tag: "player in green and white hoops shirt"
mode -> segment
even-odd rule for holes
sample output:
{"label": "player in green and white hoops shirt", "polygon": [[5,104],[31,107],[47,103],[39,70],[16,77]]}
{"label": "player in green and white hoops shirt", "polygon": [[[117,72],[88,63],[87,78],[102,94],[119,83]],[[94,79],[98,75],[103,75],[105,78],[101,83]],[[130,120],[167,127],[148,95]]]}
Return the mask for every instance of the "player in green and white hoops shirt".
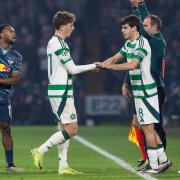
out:
{"label": "player in green and white hoops shirt", "polygon": [[[157,95],[157,88],[154,80],[151,75],[150,71],[151,57],[151,49],[147,40],[143,36],[139,36],[137,39],[132,42],[129,40],[126,41],[125,45],[121,48],[120,53],[121,54],[127,59],[127,62],[131,62],[133,58],[134,58],[138,59],[140,63],[137,68],[129,71],[131,83],[132,83],[132,88],[134,97],[137,98],[151,97]],[[155,121],[159,120],[159,118],[158,117]]]}
{"label": "player in green and white hoops shirt", "polygon": [[55,118],[59,123],[60,127],[58,132],[54,133],[47,141],[37,148],[33,149],[31,152],[34,160],[34,164],[37,168],[42,169],[42,165],[44,153],[48,151],[52,146],[57,145],[58,149],[59,167],[59,174],[79,174],[81,173],[69,167],[67,161],[67,153],[69,145],[69,139],[76,135],[78,130],[76,110],[74,104],[73,90],[72,81],[72,75],[96,69],[96,64],[82,65],[75,65],[71,56],[69,48],[65,41],[66,38],[70,36],[74,29],[75,15],[71,13],[64,11],[58,11],[55,15],[53,21],[55,29],[55,34],[50,40],[47,47],[48,65],[48,76],[49,80],[48,91],[48,95],[51,105],[53,113]]}
{"label": "player in green and white hoops shirt", "polygon": [[[121,19],[122,31],[123,37],[127,40],[125,44],[117,54],[110,58],[99,64],[97,63],[98,67],[120,71],[125,70],[129,70],[130,77],[133,93],[135,100],[135,106],[137,114],[138,120],[145,135],[148,147],[147,146],[147,151],[150,163],[150,166],[143,172],[150,173],[158,173],[162,171],[167,167],[166,163],[159,166],[158,163],[158,158],[163,162],[167,162],[167,157],[163,148],[158,152],[158,144],[160,143],[160,139],[154,129],[154,123],[159,123],[159,108],[157,92],[157,88],[155,83],[152,77],[150,72],[151,58],[151,50],[150,46],[148,42],[144,37],[140,36],[139,29],[140,31],[140,20],[135,16],[131,15]],[[119,64],[114,64],[123,58],[127,58],[127,63]]]}

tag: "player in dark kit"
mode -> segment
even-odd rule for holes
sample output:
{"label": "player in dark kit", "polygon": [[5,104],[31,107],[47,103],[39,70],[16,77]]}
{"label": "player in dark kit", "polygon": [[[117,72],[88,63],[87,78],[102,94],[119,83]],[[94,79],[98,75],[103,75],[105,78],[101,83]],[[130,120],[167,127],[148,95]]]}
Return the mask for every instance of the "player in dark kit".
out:
{"label": "player in dark kit", "polygon": [[6,159],[6,163],[7,170],[16,172],[20,172],[25,171],[21,168],[17,167],[14,165],[13,156],[13,141],[11,133],[11,127],[10,125],[12,117],[11,109],[10,94],[11,96],[12,86],[17,83],[21,76],[22,70],[22,56],[16,51],[12,49],[11,45],[15,43],[16,39],[16,36],[14,28],[11,25],[7,24],[3,24],[1,25],[0,26],[0,127],[2,135],[2,140],[4,148]]}

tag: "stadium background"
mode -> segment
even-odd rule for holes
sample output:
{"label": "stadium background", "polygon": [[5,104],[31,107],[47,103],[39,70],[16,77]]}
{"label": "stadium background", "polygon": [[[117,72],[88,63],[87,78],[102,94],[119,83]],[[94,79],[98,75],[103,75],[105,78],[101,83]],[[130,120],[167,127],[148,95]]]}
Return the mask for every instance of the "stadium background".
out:
{"label": "stadium background", "polygon": [[[24,71],[22,80],[15,88],[12,99],[13,108],[14,124],[26,125],[33,124],[53,124],[51,110],[47,96],[47,69],[46,46],[49,39],[54,32],[52,24],[52,17],[57,10],[69,10],[77,15],[77,20],[75,24],[75,30],[72,36],[68,41],[71,50],[72,56],[76,64],[84,64],[91,63],[98,60],[102,60],[116,53],[124,42],[121,35],[119,22],[120,18],[130,14],[131,10],[129,1],[112,0],[99,0],[95,1],[89,0],[20,0],[0,0],[0,23],[9,23],[13,25],[16,30],[17,36],[17,42],[15,47],[23,56]],[[129,107],[121,98],[121,88],[124,77],[124,73],[118,73],[111,71],[103,71],[99,73],[90,73],[78,75],[74,77],[74,84],[76,100],[76,104],[80,123],[86,123],[90,125],[94,123],[99,124],[104,122],[129,123],[130,112]],[[165,73],[166,88],[165,121],[166,125],[180,125],[180,71],[178,70],[180,66],[180,53],[179,49],[180,45],[180,11],[178,11],[180,6],[180,0],[174,0],[169,1],[159,0],[147,1],[147,6],[151,13],[156,14],[161,17],[163,24],[162,32],[167,42],[166,68]],[[92,104],[96,103],[101,105],[108,102],[109,106],[98,107],[95,114],[92,113]],[[115,103],[112,95],[118,95],[118,99]],[[92,95],[99,95],[94,97],[95,101],[92,100]],[[87,110],[87,105],[90,105],[90,110]],[[87,97],[91,99],[88,102]],[[115,109],[116,103],[118,104]]]}

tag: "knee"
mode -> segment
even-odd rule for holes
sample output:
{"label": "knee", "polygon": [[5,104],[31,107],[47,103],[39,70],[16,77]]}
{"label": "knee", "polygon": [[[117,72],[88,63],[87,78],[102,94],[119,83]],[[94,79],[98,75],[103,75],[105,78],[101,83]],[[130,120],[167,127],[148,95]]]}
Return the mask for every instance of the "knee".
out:
{"label": "knee", "polygon": [[11,130],[9,126],[7,126],[2,128],[1,127],[2,135],[3,136],[11,136]]}
{"label": "knee", "polygon": [[154,125],[152,124],[148,125],[144,125],[143,124],[142,129],[145,135],[146,134],[147,135],[154,132]]}
{"label": "knee", "polygon": [[71,138],[75,136],[75,134],[76,136],[78,132],[78,128],[76,127],[74,127],[69,134]]}
{"label": "knee", "polygon": [[65,127],[64,128],[70,137],[71,138],[77,134],[78,132],[78,125],[76,124],[68,124],[70,125],[65,125]]}

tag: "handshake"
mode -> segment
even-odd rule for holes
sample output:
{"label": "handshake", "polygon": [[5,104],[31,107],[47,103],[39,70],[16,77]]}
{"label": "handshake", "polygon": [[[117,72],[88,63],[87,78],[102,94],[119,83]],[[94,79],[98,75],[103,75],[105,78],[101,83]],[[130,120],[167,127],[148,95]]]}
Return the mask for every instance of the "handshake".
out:
{"label": "handshake", "polygon": [[110,65],[108,63],[104,62],[97,62],[93,63],[96,65],[96,70],[103,69],[109,69]]}

